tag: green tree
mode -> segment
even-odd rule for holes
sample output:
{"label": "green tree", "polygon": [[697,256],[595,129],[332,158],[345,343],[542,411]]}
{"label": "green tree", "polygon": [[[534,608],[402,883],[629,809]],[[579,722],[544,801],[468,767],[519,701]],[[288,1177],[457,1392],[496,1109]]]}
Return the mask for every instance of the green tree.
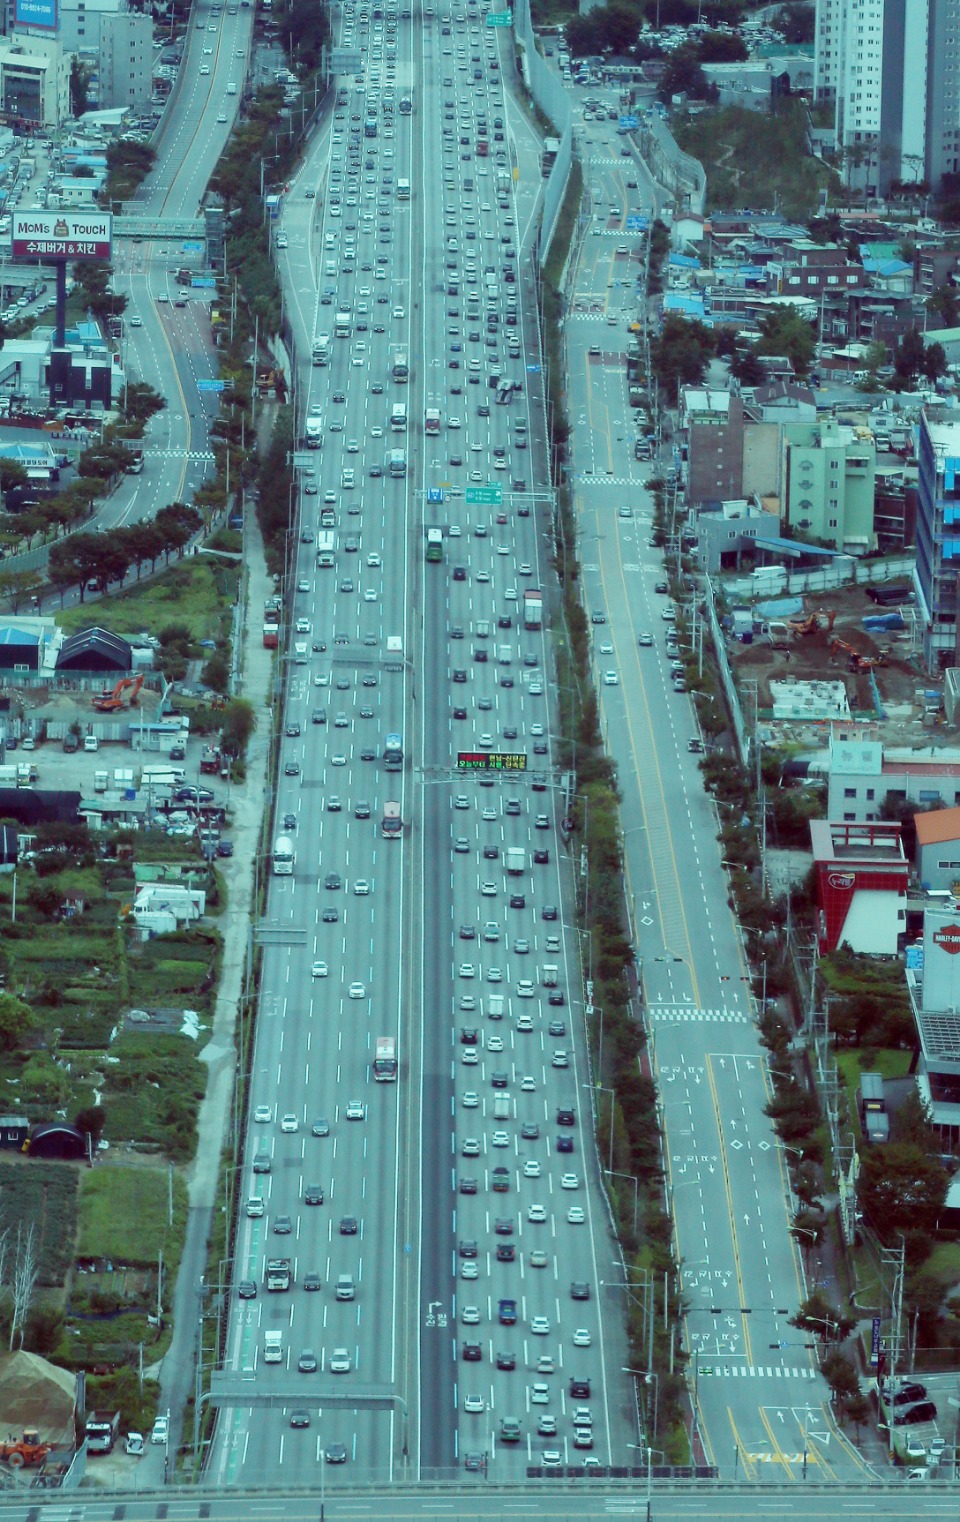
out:
{"label": "green tree", "polygon": [[252,705],[246,699],[236,698],[226,704],[221,717],[221,738],[223,748],[226,754],[238,758],[243,756],[250,739],[257,727],[257,717]]}
{"label": "green tree", "polygon": [[749,56],[749,51],[740,37],[735,34],[721,31],[708,31],[701,36],[698,45],[699,63],[720,63],[745,61]]}
{"label": "green tree", "polygon": [[943,327],[952,328],[960,326],[960,302],[956,288],[948,284],[941,284],[927,300],[927,307],[942,323]]}
{"label": "green tree", "polygon": [[673,404],[678,400],[680,385],[698,385],[703,380],[708,363],[715,350],[716,340],[712,330],[698,320],[690,320],[671,313],[664,320],[660,334],[651,341],[651,360],[666,399]]}
{"label": "green tree", "polygon": [[43,583],[43,576],[37,571],[2,569],[0,573],[0,598],[5,598],[15,615],[24,601],[39,590]]}
{"label": "green tree", "polygon": [[863,1154],[858,1179],[858,1193],[861,1206],[877,1233],[886,1241],[895,1238],[898,1232],[916,1231],[932,1231],[943,1206],[950,1178],[940,1161],[912,1142],[893,1142],[881,1147],[870,1148]]}
{"label": "green tree", "polygon": [[770,25],[784,36],[785,41],[790,45],[811,44],[815,41],[815,6],[802,0],[802,3],[782,4],[770,19]]}
{"label": "green tree", "polygon": [[0,994],[0,1050],[11,1052],[19,1049],[23,1042],[23,1037],[37,1029],[39,1022],[30,1006],[11,994]]}
{"label": "green tree", "polygon": [[945,376],[948,369],[946,352],[942,344],[935,342],[925,346],[922,370],[926,378],[933,382]]}
{"label": "green tree", "polygon": [[202,668],[201,679],[204,685],[221,694],[226,694],[228,690],[231,671],[230,664],[226,654],[218,650],[211,655]]}
{"label": "green tree", "polygon": [[76,534],[51,546],[48,563],[48,576],[61,595],[68,587],[76,586],[82,603],[85,599],[86,589],[98,580],[101,558],[101,537],[93,534]]}
{"label": "green tree", "polygon": [[897,347],[894,358],[894,367],[898,378],[902,381],[909,383],[914,381],[923,368],[925,352],[924,340],[918,329],[910,329],[902,337]]}
{"label": "green tree", "polygon": [[757,352],[763,355],[789,357],[797,376],[807,376],[814,355],[816,342],[814,331],[809,322],[789,306],[778,304],[769,309],[760,320],[760,336],[757,343]]}
{"label": "green tree", "polygon": [[814,1333],[824,1341],[841,1341],[849,1335],[856,1323],[833,1305],[821,1291],[817,1290],[803,1301],[795,1316],[789,1318],[790,1325],[805,1331]]}

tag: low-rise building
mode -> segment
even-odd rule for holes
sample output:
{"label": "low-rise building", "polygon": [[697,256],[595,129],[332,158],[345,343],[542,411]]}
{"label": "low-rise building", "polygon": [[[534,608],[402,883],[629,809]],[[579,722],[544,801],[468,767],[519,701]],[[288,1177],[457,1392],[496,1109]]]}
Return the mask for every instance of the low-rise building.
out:
{"label": "low-rise building", "polygon": [[873,725],[838,726],[831,732],[828,755],[828,817],[850,823],[864,823],[879,819],[886,801],[909,803],[918,807],[942,805],[949,809],[960,804],[960,752],[929,749],[927,753],[886,747]]}
{"label": "low-rise building", "polygon": [[919,813],[914,816],[917,842],[915,866],[921,886],[928,891],[954,893],[960,897],[960,806]]}
{"label": "low-rise building", "polygon": [[920,1048],[917,1064],[917,1081],[920,1094],[929,1106],[932,1121],[951,1150],[960,1140],[960,916],[955,905],[939,906],[926,908],[924,913],[922,947],[910,947],[906,970],[906,977]]}
{"label": "low-rise building", "polygon": [[812,539],[852,554],[863,554],[875,548],[873,521],[876,466],[876,447],[870,430],[841,425],[832,417],[815,423],[784,424],[782,452],[782,511],[784,525]]}
{"label": "low-rise building", "polygon": [[899,824],[887,822],[856,825],[830,820],[813,820],[810,826],[818,889],[818,942],[822,954],[846,945],[855,953],[896,956],[906,927],[906,900],[910,866],[904,855]]}

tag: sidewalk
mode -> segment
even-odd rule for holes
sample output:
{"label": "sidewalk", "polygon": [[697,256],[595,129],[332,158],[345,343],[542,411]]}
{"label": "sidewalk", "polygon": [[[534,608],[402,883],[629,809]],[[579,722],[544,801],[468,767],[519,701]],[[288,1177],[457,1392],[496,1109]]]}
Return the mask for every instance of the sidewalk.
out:
{"label": "sidewalk", "polygon": [[[197,1152],[188,1174],[189,1208],[183,1256],[173,1300],[174,1336],[160,1372],[159,1411],[170,1411],[169,1453],[174,1456],[182,1442],[192,1443],[192,1430],[183,1432],[184,1411],[195,1385],[200,1281],[206,1270],[207,1248],[214,1211],[223,1206],[217,1195],[221,1156],[229,1133],[236,1064],[235,1028],[242,992],[254,893],[256,857],[260,841],[271,738],[271,705],[274,654],[262,645],[262,611],[265,599],[276,590],[265,564],[263,542],[253,509],[246,516],[244,555],[246,584],[243,596],[244,617],[242,648],[243,695],[255,709],[258,726],[248,745],[246,783],[232,790],[234,857],[220,865],[229,889],[229,908],[221,923],[224,940],[221,978],[211,1039],[199,1055],[209,1068],[207,1090],[199,1111]],[[163,1449],[153,1449],[140,1465],[146,1485],[163,1483],[159,1470]]]}

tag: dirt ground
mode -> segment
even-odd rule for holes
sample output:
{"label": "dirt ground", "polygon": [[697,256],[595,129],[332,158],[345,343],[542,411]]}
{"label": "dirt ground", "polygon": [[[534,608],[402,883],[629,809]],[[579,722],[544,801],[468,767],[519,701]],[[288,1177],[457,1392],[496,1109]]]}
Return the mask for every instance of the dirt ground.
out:
{"label": "dirt ground", "polygon": [[919,660],[911,655],[911,631],[871,633],[862,628],[862,616],[887,611],[876,607],[859,588],[805,596],[803,618],[815,613],[836,615],[830,632],[827,618],[821,617],[819,629],[804,635],[794,635],[785,649],[775,648],[763,637],[751,645],[728,641],[728,654],[739,679],[759,680],[761,709],[771,707],[770,680],[844,680],[852,714],[875,714],[875,705],[869,674],[851,671],[851,653],[835,644],[838,639],[853,647],[858,655],[882,660],[873,670],[881,697],[888,710],[897,710],[905,717],[905,710],[914,708],[917,688],[939,685],[923,675]]}

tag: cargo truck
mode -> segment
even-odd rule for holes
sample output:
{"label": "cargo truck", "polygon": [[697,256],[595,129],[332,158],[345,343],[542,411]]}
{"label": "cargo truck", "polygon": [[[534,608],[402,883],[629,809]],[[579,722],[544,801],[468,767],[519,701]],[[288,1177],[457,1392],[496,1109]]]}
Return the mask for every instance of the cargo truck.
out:
{"label": "cargo truck", "polygon": [[271,1364],[281,1363],[283,1358],[282,1339],[282,1331],[267,1330],[264,1335],[264,1362]]}
{"label": "cargo truck", "polygon": [[425,412],[425,433],[428,435],[439,435],[440,431],[440,414],[439,409],[433,408],[427,408]]}
{"label": "cargo truck", "polygon": [[283,835],[276,838],[273,853],[273,875],[293,875],[295,861],[295,852],[293,842],[289,836]]}
{"label": "cargo truck", "polygon": [[269,1292],[278,1292],[289,1291],[291,1287],[291,1264],[289,1258],[267,1259],[266,1268],[266,1287]]}
{"label": "cargo truck", "polygon": [[319,449],[322,442],[322,423],[320,419],[315,417],[307,417],[305,424],[304,442],[307,448]]}
{"label": "cargo truck", "polygon": [[381,826],[381,835],[388,839],[396,839],[402,837],[402,823],[400,806],[399,802],[389,800],[384,802],[384,809]]}
{"label": "cargo truck", "polygon": [[505,1325],[512,1325],[516,1324],[517,1318],[517,1304],[515,1299],[509,1298],[500,1298],[498,1304],[498,1315],[500,1324]]}
{"label": "cargo truck", "polygon": [[351,322],[350,313],[346,311],[341,310],[336,313],[334,325],[334,335],[338,338],[349,338],[351,329]]}
{"label": "cargo truck", "polygon": [[88,1453],[108,1453],[112,1451],[119,1432],[120,1420],[120,1410],[110,1413],[99,1411],[92,1411],[87,1418],[85,1425],[85,1435]]}
{"label": "cargo truck", "polygon": [[321,333],[315,339],[312,346],[312,362],[314,366],[322,367],[329,364],[330,352],[330,336],[326,333]]}
{"label": "cargo truck", "polygon": [[385,740],[383,756],[387,772],[396,772],[402,770],[403,762],[403,753],[401,735],[394,733],[388,733]]}
{"label": "cargo truck", "polygon": [[328,530],[318,532],[317,543],[316,564],[319,569],[333,569],[335,565],[334,549],[335,545],[335,536],[333,532]]}
{"label": "cargo truck", "polygon": [[539,630],[542,626],[542,616],[543,600],[541,591],[532,589],[524,592],[524,628],[528,630]]}
{"label": "cargo truck", "polygon": [[526,865],[526,857],[524,848],[518,847],[508,847],[505,852],[505,862],[508,875],[516,876],[524,873]]}
{"label": "cargo truck", "polygon": [[398,1073],[396,1050],[396,1040],[392,1036],[377,1037],[375,1042],[374,1079],[378,1082],[392,1082],[396,1081]]}

